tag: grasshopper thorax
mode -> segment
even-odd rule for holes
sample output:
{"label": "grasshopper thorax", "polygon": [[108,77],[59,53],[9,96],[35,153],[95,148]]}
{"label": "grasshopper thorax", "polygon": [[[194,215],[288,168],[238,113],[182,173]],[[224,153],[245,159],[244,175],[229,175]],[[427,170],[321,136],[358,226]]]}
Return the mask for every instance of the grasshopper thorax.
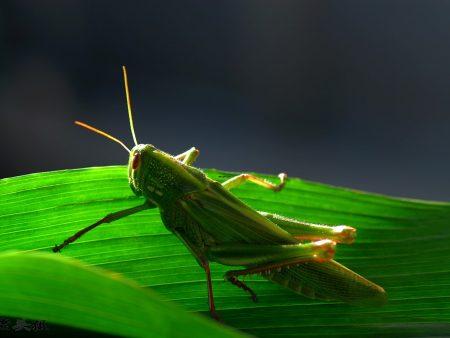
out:
{"label": "grasshopper thorax", "polygon": [[128,164],[128,169],[129,183],[132,190],[136,195],[143,196],[160,207],[171,204],[187,194],[196,191],[204,189],[206,179],[204,174],[198,169],[186,165],[170,155],[149,144],[139,144],[131,149]]}

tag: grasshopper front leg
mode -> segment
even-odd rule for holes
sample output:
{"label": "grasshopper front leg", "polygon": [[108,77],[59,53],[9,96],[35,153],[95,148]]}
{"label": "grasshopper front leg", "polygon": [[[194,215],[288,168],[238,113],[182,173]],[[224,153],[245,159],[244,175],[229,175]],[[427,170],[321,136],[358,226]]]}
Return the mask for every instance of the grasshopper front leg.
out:
{"label": "grasshopper front leg", "polygon": [[53,248],[53,252],[58,252],[65,247],[79,238],[86,233],[92,230],[98,226],[105,223],[109,223],[131,215],[146,209],[148,209],[156,206],[149,204],[151,203],[147,202],[145,204],[116,212],[109,214],[103,218],[91,225],[82,229],[70,237],[65,240],[62,244],[57,245]]}
{"label": "grasshopper front leg", "polygon": [[188,150],[180,154],[175,156],[175,158],[183,163],[188,165],[192,165],[200,154],[199,150],[194,147],[193,147]]}
{"label": "grasshopper front leg", "polygon": [[248,268],[243,270],[230,270],[224,275],[225,279],[250,294],[253,301],[257,302],[257,297],[254,291],[243,282],[237,279],[239,276],[255,274],[269,274],[273,271],[277,271],[306,262],[323,262],[331,260],[334,256],[336,243],[330,240],[324,240],[305,244],[269,245],[247,244],[226,244],[210,247],[207,252],[207,255],[210,260],[218,262],[225,265],[239,265],[248,266]]}

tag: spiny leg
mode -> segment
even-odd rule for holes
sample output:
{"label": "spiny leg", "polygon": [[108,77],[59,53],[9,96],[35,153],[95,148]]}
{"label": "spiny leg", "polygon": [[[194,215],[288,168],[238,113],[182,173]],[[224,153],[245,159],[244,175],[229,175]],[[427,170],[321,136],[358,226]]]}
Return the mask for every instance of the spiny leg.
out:
{"label": "spiny leg", "polygon": [[226,244],[210,247],[206,253],[209,260],[218,262],[225,265],[236,265],[253,266],[249,269],[228,271],[225,275],[225,279],[250,294],[253,301],[257,301],[255,292],[242,281],[237,278],[241,275],[253,274],[268,271],[286,266],[293,265],[305,262],[323,262],[328,261],[333,258],[335,250],[335,242],[328,240],[321,241],[303,244],[299,243],[295,244],[275,245],[241,244]]}
{"label": "spiny leg", "polygon": [[350,244],[354,242],[356,237],[356,229],[352,227],[344,225],[332,226],[304,222],[294,219],[270,213],[259,211],[259,213],[288,232],[297,239],[302,240],[311,240],[330,239],[338,243]]}
{"label": "spiny leg", "polygon": [[[257,302],[257,297],[254,291],[243,282],[238,279],[239,276],[242,276],[255,274],[270,275],[274,271],[280,272],[284,268],[288,268],[303,263],[311,261],[318,261],[314,258],[307,259],[303,258],[296,258],[298,259],[293,259],[271,263],[261,265],[246,269],[240,270],[233,270],[227,271],[224,277],[228,281],[247,292],[250,293],[251,297],[254,302]],[[332,257],[325,259],[330,261]],[[325,260],[320,261],[324,262]]]}
{"label": "spiny leg", "polygon": [[88,227],[84,228],[65,240],[62,244],[57,245],[53,248],[53,252],[58,252],[66,246],[75,241],[83,235],[93,229],[102,224],[106,223],[110,223],[117,220],[128,216],[149,208],[154,207],[146,202],[145,204],[127,209],[116,212],[109,214],[103,218]]}
{"label": "spiny leg", "polygon": [[189,165],[193,164],[199,155],[200,154],[199,150],[194,147],[193,147],[188,150],[180,154],[175,156],[176,159],[179,160],[185,164]]}
{"label": "spiny leg", "polygon": [[232,275],[230,276],[225,275],[225,279],[229,281],[231,283],[239,288],[243,289],[245,292],[249,293],[253,302],[258,302],[257,296],[255,292],[242,281],[240,281],[237,277]]}
{"label": "spiny leg", "polygon": [[243,174],[233,177],[226,181],[222,183],[222,186],[228,190],[239,186],[247,181],[249,181],[265,188],[270,189],[277,192],[281,190],[285,185],[287,177],[287,174],[281,173],[277,176],[281,179],[279,184],[275,184],[264,179],[255,176],[251,174]]}

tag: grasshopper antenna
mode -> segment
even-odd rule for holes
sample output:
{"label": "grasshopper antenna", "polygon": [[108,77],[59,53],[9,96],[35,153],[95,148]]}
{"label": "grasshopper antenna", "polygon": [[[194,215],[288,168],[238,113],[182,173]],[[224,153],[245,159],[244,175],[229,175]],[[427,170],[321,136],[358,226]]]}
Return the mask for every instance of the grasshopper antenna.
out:
{"label": "grasshopper antenna", "polygon": [[131,103],[128,85],[128,80],[126,68],[125,66],[122,66],[124,82],[127,104],[128,113],[129,117],[130,127],[133,139],[136,146],[138,145],[137,139],[135,134],[132,114]]}
{"label": "grasshopper antenna", "polygon": [[123,142],[107,133],[91,126],[82,122],[78,121],[75,121],[75,124],[94,132],[103,136],[119,144],[124,148],[126,149],[129,154],[131,151]]}

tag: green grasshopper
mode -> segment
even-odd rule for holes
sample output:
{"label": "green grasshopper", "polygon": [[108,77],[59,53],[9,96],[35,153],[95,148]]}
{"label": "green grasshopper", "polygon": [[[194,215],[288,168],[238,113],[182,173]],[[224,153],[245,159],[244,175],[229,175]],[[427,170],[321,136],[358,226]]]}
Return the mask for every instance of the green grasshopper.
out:
{"label": "green grasshopper", "polygon": [[129,184],[135,195],[145,197],[145,204],[112,213],[68,238],[61,244],[54,247],[53,251],[57,252],[89,231],[104,223],[109,223],[150,208],[159,208],[164,225],[186,245],[206,274],[209,308],[212,317],[218,319],[215,308],[209,262],[217,262],[224,265],[244,267],[226,272],[224,278],[250,295],[253,301],[258,301],[255,292],[238,277],[258,274],[299,294],[312,298],[343,301],[351,304],[368,305],[383,305],[386,300],[385,290],[333,260],[336,243],[350,244],[354,241],[356,230],[346,225],[331,226],[308,223],[252,209],[229,191],[247,181],[277,192],[285,186],[287,174],[279,174],[280,184],[275,184],[250,174],[242,174],[220,183],[209,178],[199,169],[192,165],[200,153],[195,147],[174,157],[149,144],[139,144],[135,136],[126,68],[122,68],[131,131],[135,145],[131,150],[120,140],[100,130],[81,122],[75,123],[118,143],[129,152],[128,170]]}

